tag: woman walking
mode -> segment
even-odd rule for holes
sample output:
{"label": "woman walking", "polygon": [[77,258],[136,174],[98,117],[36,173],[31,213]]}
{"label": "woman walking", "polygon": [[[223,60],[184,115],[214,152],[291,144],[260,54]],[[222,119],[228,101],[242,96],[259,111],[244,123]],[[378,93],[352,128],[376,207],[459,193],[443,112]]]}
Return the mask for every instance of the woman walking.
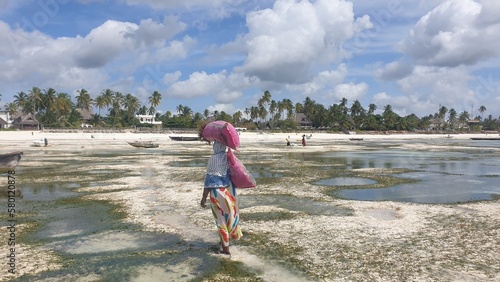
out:
{"label": "woman walking", "polygon": [[214,152],[211,156],[208,163],[205,181],[202,198],[200,204],[202,207],[206,207],[207,198],[210,194],[210,201],[212,210],[218,230],[221,242],[221,249],[220,253],[230,255],[229,247],[230,243],[230,238],[238,240],[243,236],[239,224],[239,215],[238,200],[235,187],[231,181],[229,171],[229,165],[226,153],[226,146],[218,141],[214,141],[213,148]]}

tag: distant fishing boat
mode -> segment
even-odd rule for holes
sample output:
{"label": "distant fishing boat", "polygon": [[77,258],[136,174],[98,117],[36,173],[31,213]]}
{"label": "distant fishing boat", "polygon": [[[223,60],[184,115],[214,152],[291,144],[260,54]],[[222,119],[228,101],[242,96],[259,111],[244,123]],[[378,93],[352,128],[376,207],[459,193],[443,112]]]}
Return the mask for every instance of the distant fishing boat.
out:
{"label": "distant fishing boat", "polygon": [[159,144],[152,141],[139,141],[129,142],[127,141],[128,144],[134,147],[143,148],[158,148],[159,146]]}
{"label": "distant fishing boat", "polygon": [[170,139],[174,141],[198,141],[201,139],[197,136],[169,136]]}
{"label": "distant fishing boat", "polygon": [[17,151],[18,152],[13,152],[5,154],[0,154],[0,171],[5,171],[9,169],[11,169],[17,166],[23,154],[23,152]]}
{"label": "distant fishing boat", "polygon": [[471,137],[472,140],[500,140],[500,137]]}

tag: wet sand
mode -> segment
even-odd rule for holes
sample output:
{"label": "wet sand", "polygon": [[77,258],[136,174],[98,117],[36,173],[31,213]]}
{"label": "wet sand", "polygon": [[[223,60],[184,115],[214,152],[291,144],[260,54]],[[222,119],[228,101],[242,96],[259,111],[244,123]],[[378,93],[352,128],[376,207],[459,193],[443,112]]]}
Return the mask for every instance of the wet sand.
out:
{"label": "wet sand", "polygon": [[[280,181],[265,181],[255,189],[239,190],[242,201],[257,196],[284,195],[323,203],[343,212],[321,215],[270,205],[245,206],[240,210],[245,241],[232,246],[232,261],[241,262],[255,272],[255,278],[268,281],[500,281],[500,200],[464,204],[434,205],[391,202],[373,202],[336,199],[327,195],[322,188],[310,184],[312,178],[299,179],[293,176],[290,166],[299,171],[308,168],[299,164],[275,164],[284,150],[303,154],[326,151],[346,151],[359,149],[359,144],[347,140],[353,136],[337,134],[313,134],[306,147],[300,146],[301,133],[259,134],[244,132],[241,136],[240,159],[244,160],[254,156],[260,156],[252,165],[271,166],[285,174]],[[92,170],[121,169],[129,173],[106,184],[79,188],[77,192],[86,192],[88,201],[103,200],[116,203],[125,214],[124,221],[138,225],[149,234],[175,234],[196,251],[206,252],[207,247],[218,242],[210,209],[199,208],[204,170],[203,166],[171,166],[172,163],[185,161],[181,154],[210,155],[211,147],[199,142],[173,142],[165,134],[101,133],[60,133],[0,132],[0,153],[12,151],[25,151],[20,166],[44,167],[42,160],[30,161],[30,154],[40,153],[48,149],[63,157],[68,152],[82,152],[106,150],[142,150],[129,146],[125,141],[154,140],[161,145],[155,153],[133,161],[133,165],[128,164],[125,156],[122,164],[110,166],[96,162],[92,163]],[[57,247],[50,245],[21,245],[18,254],[17,276],[0,273],[0,280],[64,268],[64,263],[57,255]],[[185,281],[196,278],[190,272],[198,262],[193,259],[169,268],[160,263],[138,271],[135,281]],[[119,250],[135,239],[129,234],[123,234],[118,231],[108,233],[102,238],[88,237],[69,249],[71,253],[89,252],[86,248]],[[406,135],[356,135],[362,142],[425,139],[442,140],[446,135]],[[59,278],[91,281],[103,278],[97,273],[86,277],[76,276]],[[32,140],[48,138],[50,147],[31,147]],[[442,143],[420,149],[418,142],[406,145],[414,149],[443,150]],[[485,135],[453,135],[453,140]],[[288,136],[297,146],[285,147],[285,140]],[[364,173],[377,175],[386,172],[368,169]],[[220,272],[217,281],[231,281]],[[6,247],[2,245],[1,256],[5,257]],[[179,154],[169,155],[167,151],[174,151]],[[24,232],[21,224],[18,234]]]}

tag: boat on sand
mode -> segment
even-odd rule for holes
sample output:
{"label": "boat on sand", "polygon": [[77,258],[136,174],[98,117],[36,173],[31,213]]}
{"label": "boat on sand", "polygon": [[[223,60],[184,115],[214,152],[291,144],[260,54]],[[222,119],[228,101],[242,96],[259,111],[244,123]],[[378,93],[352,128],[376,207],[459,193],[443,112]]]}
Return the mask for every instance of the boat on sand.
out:
{"label": "boat on sand", "polygon": [[198,141],[201,139],[197,136],[169,136],[170,139],[174,141]]}
{"label": "boat on sand", "polygon": [[3,172],[13,168],[17,166],[24,152],[18,151],[15,152],[13,152],[4,154],[0,154],[0,172]]}
{"label": "boat on sand", "polygon": [[131,142],[127,141],[128,144],[134,147],[143,148],[158,148],[159,146],[159,144],[152,141],[135,141]]}

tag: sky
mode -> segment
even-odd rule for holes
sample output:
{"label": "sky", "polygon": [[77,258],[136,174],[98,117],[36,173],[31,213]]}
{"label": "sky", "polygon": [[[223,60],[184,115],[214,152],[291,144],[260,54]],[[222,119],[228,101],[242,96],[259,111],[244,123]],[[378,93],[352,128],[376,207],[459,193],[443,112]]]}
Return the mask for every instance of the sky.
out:
{"label": "sky", "polygon": [[162,101],[156,111],[176,113],[177,105],[189,106],[194,112],[223,111],[230,114],[255,105],[267,89],[273,100],[291,99],[293,103],[303,102],[307,97],[327,107],[346,97],[349,106],[357,99],[366,109],[370,103],[377,105],[380,114],[388,103],[397,114],[405,116],[413,113],[421,117],[438,112],[440,106],[479,116],[479,106],[486,106],[485,118],[489,115],[500,117],[500,0],[289,0],[268,1],[261,0],[0,0],[0,107],[14,100],[13,96],[22,91],[28,93],[33,86],[69,93],[75,99],[78,90],[85,88],[94,98],[106,89],[133,94],[139,98],[142,104],[149,105],[148,98],[155,91],[162,93]]}

